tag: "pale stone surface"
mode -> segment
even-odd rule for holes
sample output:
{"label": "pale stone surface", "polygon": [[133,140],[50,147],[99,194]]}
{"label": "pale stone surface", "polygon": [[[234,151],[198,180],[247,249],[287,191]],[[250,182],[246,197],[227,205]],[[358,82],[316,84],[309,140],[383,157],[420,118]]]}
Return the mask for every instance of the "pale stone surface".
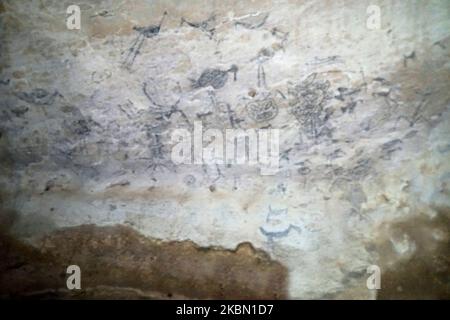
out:
{"label": "pale stone surface", "polygon": [[[191,240],[200,246],[232,248],[247,241],[288,267],[290,298],[321,298],[355,289],[359,298],[375,298],[375,291],[364,290],[367,266],[378,263],[383,253],[370,248],[381,239],[389,240],[396,254],[386,266],[414,254],[416,245],[408,234],[381,232],[380,226],[425,214],[431,220],[439,209],[450,206],[450,133],[449,84],[450,10],[448,1],[437,1],[377,1],[381,9],[381,29],[369,30],[366,25],[368,1],[242,1],[233,6],[221,1],[121,1],[81,2],[81,30],[66,30],[66,3],[59,1],[26,2],[8,0],[2,4],[1,123],[1,179],[3,206],[17,210],[20,217],[12,228],[18,236],[31,242],[50,229],[91,223],[99,225],[128,224],[146,236],[168,240]],[[202,119],[204,128],[280,128],[280,171],[274,176],[262,176],[256,167],[230,166],[175,165],[170,161],[171,133],[175,128],[189,128]],[[228,70],[234,64],[237,68],[236,81],[229,71],[226,79],[209,82],[200,77],[206,69]],[[164,11],[168,13],[159,33],[149,38],[132,28],[159,24]],[[270,115],[256,114],[262,100],[272,100]],[[206,21],[201,27],[179,26],[183,18],[192,23]],[[449,235],[435,230],[435,242],[447,241]]]}

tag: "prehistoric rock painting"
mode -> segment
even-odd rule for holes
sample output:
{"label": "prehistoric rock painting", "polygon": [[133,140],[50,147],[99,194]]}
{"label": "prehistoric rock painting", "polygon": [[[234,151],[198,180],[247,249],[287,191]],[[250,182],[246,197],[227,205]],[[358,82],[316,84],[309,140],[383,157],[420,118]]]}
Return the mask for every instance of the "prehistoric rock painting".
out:
{"label": "prehistoric rock painting", "polygon": [[288,38],[289,34],[288,32],[284,32],[275,27],[275,28],[271,29],[271,33],[278,41],[274,43],[269,47],[265,47],[259,50],[259,51],[255,57],[251,59],[252,63],[254,60],[258,64],[257,77],[257,86],[267,88],[266,78],[266,74],[264,70],[264,64],[273,58],[277,52],[281,50],[284,51]]}
{"label": "prehistoric rock painting", "polygon": [[277,240],[288,236],[291,231],[295,231],[301,234],[301,228],[297,226],[287,222],[288,216],[288,209],[274,209],[269,205],[269,211],[266,217],[265,225],[260,228],[261,233],[266,237],[268,242],[271,243],[275,240]]}
{"label": "prehistoric rock painting", "polygon": [[133,64],[138,54],[139,54],[143,44],[146,39],[152,38],[158,35],[161,29],[162,24],[167,14],[166,10],[158,25],[152,25],[145,27],[139,27],[137,26],[133,27],[133,30],[137,31],[138,35],[132,43],[126,54],[124,59],[123,64],[126,68],[130,68]]}
{"label": "prehistoric rock painting", "polygon": [[230,104],[224,101],[218,101],[214,91],[209,91],[208,93],[211,100],[211,103],[215,111],[210,114],[196,115],[200,118],[214,114],[216,115],[221,123],[225,123],[229,122],[231,128],[240,128],[240,123],[245,120],[239,118],[236,113],[232,108]]}
{"label": "prehistoric rock painting", "polygon": [[257,61],[258,66],[257,77],[257,86],[260,87],[267,87],[266,79],[266,75],[264,69],[263,64],[269,60],[275,55],[275,51],[269,48],[264,48],[259,51],[257,55],[252,61]]}
{"label": "prehistoric rock painting", "polygon": [[261,122],[268,121],[273,119],[277,116],[279,108],[274,99],[270,95],[265,98],[258,100],[249,102],[247,105],[247,111],[250,118],[257,122]]}
{"label": "prehistoric rock painting", "polygon": [[157,120],[166,121],[170,119],[173,114],[180,114],[182,118],[187,124],[189,126],[191,126],[189,119],[183,110],[181,110],[178,106],[180,102],[181,98],[178,98],[174,104],[168,105],[164,105],[155,101],[155,100],[152,96],[148,91],[147,83],[143,83],[143,91],[148,100],[151,102],[154,107],[156,107],[153,112],[157,115]]}
{"label": "prehistoric rock painting", "polygon": [[424,122],[429,123],[429,121],[423,114],[424,109],[427,105],[430,93],[424,93],[421,98],[414,108],[414,110],[412,113],[404,115],[400,115],[398,116],[396,121],[396,125],[399,125],[402,121],[406,121],[408,123],[409,127],[412,127],[421,121]]}
{"label": "prehistoric rock painting", "polygon": [[234,17],[234,22],[235,26],[241,26],[247,29],[257,29],[263,26],[266,22],[268,17],[269,17],[269,13],[252,13],[254,14],[249,14],[241,17],[235,18]]}
{"label": "prehistoric rock painting", "polygon": [[314,73],[309,76],[299,84],[291,87],[288,91],[289,97],[289,103],[291,112],[301,125],[303,130],[309,138],[313,139],[317,138],[326,131],[326,123],[330,114],[324,107],[330,98],[330,91],[329,93],[330,83],[327,81],[317,80],[317,74]]}
{"label": "prehistoric rock painting", "polygon": [[339,63],[344,63],[343,59],[339,56],[335,55],[327,57],[319,58],[321,57],[313,57],[315,58],[311,61],[306,63],[309,65],[314,65],[312,66],[321,65],[327,65]]}
{"label": "prehistoric rock painting", "polygon": [[228,79],[228,73],[233,73],[233,80],[236,81],[237,77],[238,67],[233,64],[229,69],[225,70],[209,68],[204,70],[200,76],[196,81],[193,81],[193,88],[197,88],[211,86],[215,89],[219,89],[223,87],[226,83]]}
{"label": "prehistoric rock painting", "polygon": [[183,110],[179,108],[181,97],[177,99],[175,103],[167,105],[157,102],[148,89],[148,84],[144,82],[142,88],[144,94],[152,105],[152,109],[150,113],[154,114],[156,123],[146,126],[146,131],[149,144],[149,157],[142,157],[139,159],[151,161],[148,167],[155,171],[158,169],[162,169],[173,170],[173,165],[169,156],[170,153],[167,146],[163,143],[162,138],[170,123],[171,117],[175,114],[179,114],[182,120],[189,127],[191,126],[191,122]]}
{"label": "prehistoric rock painting", "polygon": [[52,93],[44,89],[40,88],[35,88],[37,89],[34,89],[30,92],[21,92],[17,93],[17,97],[22,100],[26,101],[26,102],[38,105],[52,105],[56,97],[60,96],[60,95],[56,90]]}
{"label": "prehistoric rock painting", "polygon": [[183,17],[182,16],[180,26],[182,26],[185,24],[189,25],[191,27],[198,29],[202,32],[208,35],[209,39],[212,39],[214,35],[215,30],[217,23],[216,19],[216,15],[212,14],[209,18],[203,21],[199,22],[190,22]]}
{"label": "prehistoric rock painting", "polygon": [[[0,1],[2,36],[0,57],[0,237],[0,298],[188,298],[249,299],[282,298],[305,299],[448,298],[450,224],[448,219],[450,204],[450,110],[449,69],[450,41],[448,0],[396,2],[378,1],[382,16],[380,29],[371,30],[366,5],[357,0],[311,1],[160,1],[138,0],[80,1],[81,29],[71,29],[64,14],[67,5],[52,6],[53,1]],[[61,274],[68,262],[82,267],[82,289],[70,293]],[[381,290],[367,289],[367,267],[376,264],[382,269]],[[275,172],[263,173],[264,161],[273,159]],[[175,145],[185,157],[193,161],[179,164]],[[113,271],[105,278],[97,265]],[[44,274],[28,270],[51,270]]]}

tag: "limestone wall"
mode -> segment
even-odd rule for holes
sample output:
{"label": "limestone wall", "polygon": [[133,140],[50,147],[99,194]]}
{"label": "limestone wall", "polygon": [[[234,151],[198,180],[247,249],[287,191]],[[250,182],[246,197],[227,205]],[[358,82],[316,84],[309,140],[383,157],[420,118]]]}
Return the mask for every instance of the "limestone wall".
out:
{"label": "limestone wall", "polygon": [[[450,297],[449,287],[443,279],[449,274],[450,138],[449,84],[450,12],[449,1],[205,1],[77,1],[81,15],[80,30],[67,28],[67,7],[73,3],[58,0],[28,1],[2,1],[0,8],[1,34],[0,181],[2,206],[1,221],[10,236],[43,253],[63,257],[63,261],[97,268],[88,248],[98,245],[118,254],[124,249],[120,244],[106,244],[95,238],[121,235],[124,226],[159,244],[190,243],[189,249],[177,247],[175,256],[198,255],[198,259],[217,261],[192,271],[192,277],[173,272],[173,279],[180,279],[180,287],[167,284],[152,287],[145,279],[116,282],[108,278],[90,283],[94,289],[104,284],[117,291],[125,287],[154,291],[195,298],[220,297],[220,289],[201,289],[190,296],[182,286],[225,273],[220,282],[241,284],[250,267],[256,269],[255,286],[246,297],[317,298],[433,297]],[[176,143],[171,138],[176,129],[192,130],[200,121],[204,129],[279,129],[279,168],[273,175],[262,175],[259,166],[244,165],[174,164],[170,153]],[[263,253],[267,267],[256,264],[239,265],[238,258],[225,269],[219,267],[221,258],[207,258],[190,247],[235,255],[241,243],[250,243],[250,255]],[[367,266],[379,265],[383,273],[381,291],[366,289]],[[122,254],[119,276],[147,257],[146,249],[136,250],[126,260]],[[59,253],[58,242],[72,248],[75,242],[85,249],[68,257]],[[59,288],[59,282],[40,282],[29,287],[36,291]],[[3,275],[2,295],[16,290]],[[96,226],[81,239],[76,236],[86,223]],[[193,260],[172,258],[176,270]],[[225,289],[224,297],[241,296]],[[379,7],[380,26],[375,22]],[[281,285],[271,287],[272,278]],[[157,258],[149,265],[159,267]]]}

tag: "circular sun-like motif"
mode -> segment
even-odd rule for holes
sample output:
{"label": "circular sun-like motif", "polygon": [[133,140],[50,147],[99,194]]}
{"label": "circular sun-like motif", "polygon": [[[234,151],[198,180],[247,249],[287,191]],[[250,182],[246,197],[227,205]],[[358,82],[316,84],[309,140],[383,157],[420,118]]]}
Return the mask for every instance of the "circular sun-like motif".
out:
{"label": "circular sun-like motif", "polygon": [[253,101],[247,104],[247,111],[251,119],[257,122],[269,121],[275,118],[278,114],[278,106],[272,98],[266,98],[268,99]]}

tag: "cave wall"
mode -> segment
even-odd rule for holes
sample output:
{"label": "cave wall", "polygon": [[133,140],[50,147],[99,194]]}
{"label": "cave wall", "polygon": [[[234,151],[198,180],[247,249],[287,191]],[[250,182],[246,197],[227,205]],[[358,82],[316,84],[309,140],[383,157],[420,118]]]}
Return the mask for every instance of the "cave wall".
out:
{"label": "cave wall", "polygon": [[[4,1],[0,4],[1,38],[0,176],[2,232],[30,248],[23,250],[9,244],[12,251],[51,255],[50,262],[82,264],[91,271],[103,267],[93,259],[91,247],[100,246],[125,264],[103,280],[90,282],[92,287],[133,288],[196,298],[242,297],[219,285],[244,282],[253,267],[261,282],[246,284],[243,297],[314,298],[450,297],[447,279],[449,273],[450,139],[449,79],[450,9],[449,1],[174,1],[76,1],[82,11],[80,29],[70,30],[66,25],[68,1],[37,1]],[[279,129],[279,167],[274,174],[264,175],[258,166],[238,165],[175,164],[170,154],[175,144],[171,136],[176,129],[192,130],[200,121],[205,129]],[[170,264],[158,265],[160,259],[141,262],[156,244],[164,245],[160,251],[174,261],[174,271],[199,259],[205,263],[188,274],[172,272],[174,283],[197,283],[200,287],[190,297],[183,285],[157,284],[154,276],[113,282],[139,264],[158,270],[170,270]],[[250,243],[250,256],[263,254],[262,264],[252,261],[239,266],[239,255],[224,269],[219,255],[237,255],[243,243]],[[366,289],[367,267],[376,264],[382,269],[382,291]],[[149,244],[123,255],[120,238],[113,246],[100,240],[122,235],[126,227],[124,239],[133,249],[147,240]],[[28,292],[63,287],[66,282],[44,281],[19,289]],[[2,276],[2,294],[8,294],[20,287],[7,282],[20,274],[14,277]],[[369,5],[378,5],[381,23],[374,28]],[[213,279],[220,275],[216,289],[208,289],[201,279]],[[62,243],[74,255],[60,253]],[[279,284],[271,290],[266,286],[273,281]],[[201,249],[213,251],[207,258]],[[164,18],[160,29],[147,27],[157,25]],[[171,244],[184,244],[168,250]]]}

